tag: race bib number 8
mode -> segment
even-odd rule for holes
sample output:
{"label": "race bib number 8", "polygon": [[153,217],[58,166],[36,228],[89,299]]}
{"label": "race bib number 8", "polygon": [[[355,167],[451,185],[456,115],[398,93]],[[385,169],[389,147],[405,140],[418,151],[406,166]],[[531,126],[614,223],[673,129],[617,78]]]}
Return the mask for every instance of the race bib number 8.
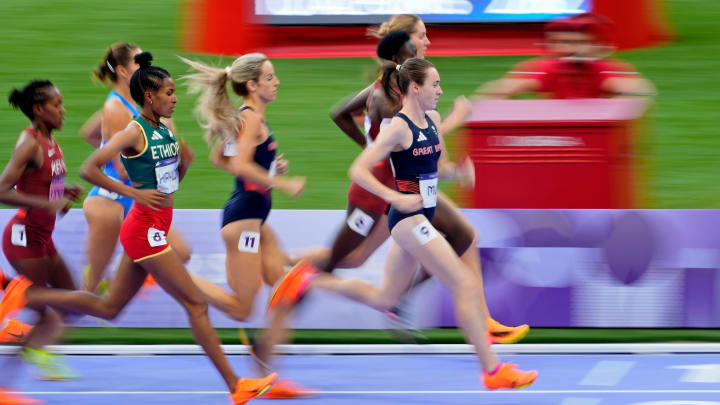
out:
{"label": "race bib number 8", "polygon": [[167,245],[167,243],[165,231],[159,230],[152,227],[148,229],[147,239],[151,247],[156,247],[160,246]]}
{"label": "race bib number 8", "polygon": [[242,252],[257,253],[259,249],[260,239],[260,233],[256,232],[248,231],[243,231],[239,239],[238,246],[238,250]]}
{"label": "race bib number 8", "polygon": [[438,234],[434,227],[430,223],[429,221],[424,221],[413,228],[413,233],[415,237],[422,246],[433,240]]}
{"label": "race bib number 8", "polygon": [[179,185],[178,156],[163,160],[157,163],[155,169],[158,190],[166,194],[171,194],[178,190]]}
{"label": "race bib number 8", "polygon": [[419,183],[420,193],[422,197],[423,203],[423,208],[431,208],[437,206],[437,182],[438,176],[436,171],[435,173],[425,174],[419,174]]}
{"label": "race bib number 8", "polygon": [[26,229],[24,224],[13,224],[11,230],[11,241],[12,245],[17,246],[27,247],[27,240]]}

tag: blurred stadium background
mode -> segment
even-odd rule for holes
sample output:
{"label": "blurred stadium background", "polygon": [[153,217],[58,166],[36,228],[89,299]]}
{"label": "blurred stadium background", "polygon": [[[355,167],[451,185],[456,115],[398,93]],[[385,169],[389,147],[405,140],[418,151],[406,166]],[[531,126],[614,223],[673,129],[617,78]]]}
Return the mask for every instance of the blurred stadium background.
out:
{"label": "blurred stadium background", "polygon": [[[56,83],[64,94],[67,113],[64,129],[57,134],[65,153],[72,179],[77,180],[77,169],[92,148],[77,136],[80,127],[90,115],[101,107],[107,92],[105,87],[91,81],[91,71],[99,62],[109,44],[119,41],[132,41],[155,54],[155,63],[166,68],[177,78],[188,71],[175,55],[192,56],[221,66],[230,63],[231,57],[192,54],[182,50],[183,1],[160,0],[151,2],[132,0],[120,3],[97,3],[84,0],[26,1],[1,1],[0,8],[0,76],[4,98],[12,86],[18,86],[34,78],[47,78]],[[645,208],[720,208],[720,166],[717,153],[720,140],[716,135],[720,60],[713,56],[720,53],[719,3],[708,0],[672,0],[666,2],[669,21],[677,37],[669,43],[652,48],[620,52],[618,57],[631,63],[657,86],[659,93],[650,120],[652,138],[649,147],[652,170],[645,187],[650,198]],[[364,87],[371,76],[376,63],[369,58],[274,59],[281,83],[279,98],[269,108],[268,119],[279,139],[280,148],[290,160],[292,173],[309,177],[305,195],[294,202],[276,193],[275,208],[341,209],[345,206],[348,181],[346,169],[359,150],[328,118],[329,109],[341,99]],[[198,157],[177,198],[177,208],[221,208],[230,189],[229,179],[210,166],[203,155],[207,150],[192,112],[194,101],[180,84],[178,107],[174,117],[179,131],[196,150]],[[469,94],[480,84],[499,77],[525,56],[485,56],[481,57],[429,57],[441,72],[445,94],[441,99],[439,110],[447,113],[456,95]],[[0,124],[6,133],[0,140],[0,161],[6,162],[18,134],[27,120],[3,101],[0,105]],[[432,41],[432,25],[428,25],[429,35]],[[208,194],[206,186],[218,191]]]}
{"label": "blurred stadium background", "polygon": [[[165,0],[97,3],[86,0],[28,0],[0,2],[0,81],[4,98],[11,88],[36,78],[50,78],[63,92],[67,113],[64,129],[56,135],[62,146],[72,181],[79,181],[76,170],[93,149],[77,135],[82,123],[102,106],[108,90],[91,79],[91,73],[109,45],[119,41],[131,41],[154,53],[154,64],[164,67],[177,79],[188,71],[176,55],[200,59],[223,67],[232,61],[232,57],[189,53],[183,46],[183,29],[195,21],[187,12],[185,1]],[[644,157],[649,165],[649,173],[638,187],[648,197],[641,208],[684,209],[708,209],[720,207],[720,194],[717,125],[720,103],[717,99],[720,44],[720,4],[710,0],[672,0],[665,2],[668,22],[674,34],[674,40],[651,48],[624,51],[617,54],[653,82],[659,91],[647,121],[649,136]],[[274,209],[345,209],[348,166],[359,150],[328,118],[329,109],[339,100],[363,88],[374,76],[375,61],[368,58],[274,58],[273,62],[281,83],[278,99],[270,105],[267,116],[282,151],[290,161],[292,174],[308,176],[308,186],[302,197],[293,201],[278,193],[274,195]],[[192,112],[195,101],[178,80],[179,102],[174,117],[179,132],[196,151],[196,159],[176,198],[177,209],[221,209],[231,189],[231,179],[211,166],[205,157],[208,150]],[[428,57],[441,72],[444,92],[438,110],[447,113],[456,95],[470,95],[477,86],[499,77],[526,56]],[[649,331],[538,331],[532,331],[528,341],[585,340],[717,339],[717,333],[679,330]],[[118,341],[146,341],[191,342],[189,331],[157,330],[137,334],[132,331],[88,330],[74,332],[74,340],[112,342],[115,333]],[[0,162],[7,163],[18,133],[26,124],[26,119],[3,102],[0,106],[0,125],[5,133],[0,139]],[[328,339],[388,341],[388,335],[349,331],[323,335]],[[460,335],[454,330],[429,332],[429,336],[440,341],[460,341]],[[234,330],[224,334],[226,341],[237,341]],[[429,37],[433,39],[433,25],[428,23]],[[309,332],[310,340],[317,339],[315,332]]]}

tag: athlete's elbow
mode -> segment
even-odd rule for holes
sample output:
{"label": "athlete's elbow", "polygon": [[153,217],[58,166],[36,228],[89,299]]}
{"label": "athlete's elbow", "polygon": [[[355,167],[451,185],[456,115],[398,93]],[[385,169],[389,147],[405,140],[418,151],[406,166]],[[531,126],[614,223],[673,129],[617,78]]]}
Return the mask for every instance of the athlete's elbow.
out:
{"label": "athlete's elbow", "polygon": [[92,165],[87,161],[82,164],[79,173],[80,178],[88,182],[93,183],[91,179],[92,179]]}
{"label": "athlete's elbow", "polygon": [[362,175],[362,169],[361,165],[358,164],[358,162],[354,162],[350,167],[348,171],[348,175],[350,179],[354,182],[358,182]]}

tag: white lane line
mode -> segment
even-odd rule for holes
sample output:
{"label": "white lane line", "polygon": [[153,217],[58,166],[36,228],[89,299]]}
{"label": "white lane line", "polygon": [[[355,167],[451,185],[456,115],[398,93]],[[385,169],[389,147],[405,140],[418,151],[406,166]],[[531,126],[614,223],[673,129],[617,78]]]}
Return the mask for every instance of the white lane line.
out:
{"label": "white lane line", "polygon": [[566,398],[558,405],[598,405],[603,400],[598,398],[583,398],[569,397],[571,398]]}
{"label": "white lane line", "polygon": [[[366,391],[348,390],[320,391],[318,395],[446,395],[519,395],[568,394],[572,395],[595,394],[720,394],[720,390],[534,390],[529,389],[523,390],[488,391],[484,390],[383,390],[376,391],[370,390]],[[228,395],[227,391],[26,391],[21,393],[27,395]]]}
{"label": "white lane line", "polygon": [[[493,345],[493,351],[501,355],[524,354],[557,354],[561,353],[584,354],[626,354],[651,353],[655,354],[674,353],[720,353],[720,343],[690,343],[686,344],[664,343],[631,343],[627,344],[527,344]],[[381,345],[277,345],[277,352],[281,354],[308,355],[339,354],[435,354],[440,355],[463,354],[474,354],[473,346],[463,344],[441,345]],[[100,355],[152,355],[156,354],[167,355],[192,354],[203,355],[204,351],[198,345],[60,345],[48,347],[50,351],[63,354]],[[248,355],[248,348],[243,345],[223,345],[223,350],[230,355]],[[0,355],[15,354],[19,349],[14,346],[0,346]]]}
{"label": "white lane line", "polygon": [[596,363],[596,364],[579,383],[579,385],[594,386],[615,386],[625,377],[636,363],[635,361],[620,361],[604,360]]}
{"label": "white lane line", "polygon": [[667,367],[671,369],[678,369],[687,370],[680,379],[681,382],[692,383],[720,383],[720,364],[696,364],[694,365],[680,365]]}

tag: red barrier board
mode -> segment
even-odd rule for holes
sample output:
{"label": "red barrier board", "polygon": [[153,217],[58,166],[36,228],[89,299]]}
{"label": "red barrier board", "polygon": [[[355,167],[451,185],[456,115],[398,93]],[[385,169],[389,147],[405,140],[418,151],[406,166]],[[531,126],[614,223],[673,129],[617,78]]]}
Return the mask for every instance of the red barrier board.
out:
{"label": "red barrier board", "polygon": [[461,145],[474,162],[476,175],[476,186],[474,191],[461,196],[465,207],[480,208],[636,208],[640,205],[635,157],[635,125],[647,110],[648,101],[643,99],[618,98],[612,99],[535,100],[487,100],[475,102],[472,115],[466,122]]}
{"label": "red barrier board", "polygon": [[[254,6],[252,1],[226,0],[187,0],[184,10],[182,47],[188,51],[213,54],[238,55],[250,52],[262,52],[273,58],[283,57],[374,57],[377,40],[366,35],[367,25],[332,25],[290,26],[266,25],[252,19]],[[428,24],[428,33],[432,43],[427,52],[428,56],[460,56],[514,54],[535,54],[544,53],[541,45],[543,24],[533,23],[485,23],[479,24]],[[615,0],[594,0],[593,11],[606,16],[615,22],[614,39],[619,49],[641,48],[657,45],[671,38],[671,34],[665,23],[661,0],[635,0],[622,2]]]}

